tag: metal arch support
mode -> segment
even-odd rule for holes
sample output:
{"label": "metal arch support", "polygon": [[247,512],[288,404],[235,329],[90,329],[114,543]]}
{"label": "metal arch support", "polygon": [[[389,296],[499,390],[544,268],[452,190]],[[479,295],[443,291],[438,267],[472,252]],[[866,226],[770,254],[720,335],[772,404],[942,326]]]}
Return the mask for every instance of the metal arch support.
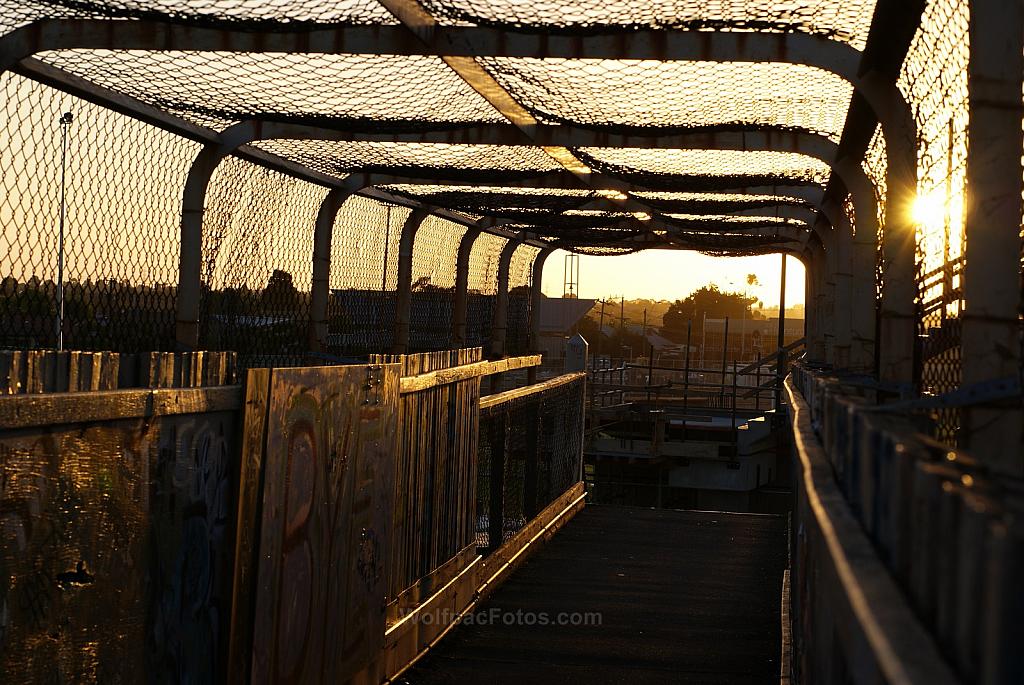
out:
{"label": "metal arch support", "polygon": [[314,228],[309,338],[309,349],[314,352],[323,352],[327,350],[329,327],[328,320],[330,292],[330,271],[333,230],[337,215],[345,201],[351,196],[351,192],[341,188],[331,189],[322,202],[318,211]]}
{"label": "metal arch support", "polygon": [[[815,158],[831,166],[839,147],[826,136],[809,132],[775,131],[766,130],[762,127],[736,127],[736,130],[719,132],[698,131],[676,135],[678,145],[686,149],[747,150],[765,150],[781,149]],[[234,125],[225,130],[223,137],[225,145],[243,146],[262,140],[312,139],[323,140],[353,140],[353,133],[314,126],[248,120]],[[512,126],[477,127],[496,132],[490,144],[542,144],[535,139],[524,141],[522,131]],[[611,190],[633,193],[643,190],[636,185],[590,172],[592,184]],[[366,174],[362,182],[364,186],[387,184],[381,174]],[[573,179],[571,187],[586,188],[586,183],[575,175],[565,173],[565,182]],[[376,134],[374,140],[398,140],[400,136],[392,134]],[[654,213],[658,213],[640,200],[637,208]],[[832,169],[841,179],[852,170]],[[438,142],[454,142],[444,133],[437,133],[442,137]],[[470,134],[470,140],[475,144],[484,143]],[[613,201],[618,209],[623,210],[622,201]],[[595,139],[589,142],[598,142],[599,134],[592,134]],[[544,127],[557,130],[563,127]],[[635,142],[637,137],[628,137]],[[466,135],[467,129],[460,133]]]}
{"label": "metal arch support", "polygon": [[497,277],[497,287],[491,335],[491,358],[504,358],[508,318],[509,282],[511,260],[515,252],[523,243],[522,238],[510,239],[503,248],[499,258]]}
{"label": "metal arch support", "polygon": [[[441,55],[455,57],[493,56],[584,59],[688,61],[790,62],[823,68],[841,75],[857,76],[861,53],[845,43],[814,34],[650,29],[619,33],[566,36],[503,30],[494,28],[429,25],[375,25],[315,27],[298,30],[256,31],[246,28],[192,26],[151,19],[64,19],[41,19],[12,31],[0,55],[3,67],[43,50],[78,49],[198,51],[393,55]],[[409,41],[409,29],[414,30],[422,42]]]}
{"label": "metal arch support", "polygon": [[254,132],[251,140],[323,140],[337,142],[387,142],[511,146],[528,144],[538,146],[659,149],[695,149],[751,151],[784,151],[809,156],[830,164],[838,153],[838,145],[826,135],[810,131],[794,130],[761,125],[728,125],[716,130],[694,129],[653,136],[595,130],[573,125],[554,125],[538,123],[531,138],[526,139],[520,129],[508,124],[477,124],[455,128],[438,121],[436,130],[418,131],[359,131],[330,128],[319,125],[253,120],[246,123]]}
{"label": "metal arch support", "polygon": [[861,371],[868,371],[873,364],[873,340],[865,340],[859,332],[855,335],[854,331],[865,325],[870,325],[873,331],[874,307],[874,298],[865,296],[865,292],[872,295],[874,286],[873,270],[865,273],[855,273],[852,252],[852,228],[844,210],[834,202],[828,200],[822,207],[823,214],[833,226],[833,239],[829,247],[834,254],[834,269],[831,275],[834,286],[834,319],[835,331],[833,364],[840,368],[851,368]]}
{"label": "metal arch support", "polygon": [[916,230],[912,217],[912,208],[917,192],[917,171],[916,124],[907,102],[891,79],[873,70],[861,77],[861,90],[879,119],[887,151],[886,184],[886,210],[881,242],[883,268],[878,342],[879,350],[879,380],[900,385],[908,392],[912,392],[915,375],[916,316],[915,311],[916,290],[915,275]]}
{"label": "metal arch support", "polygon": [[412,272],[415,240],[418,230],[424,221],[431,213],[425,209],[420,209],[412,212],[403,224],[399,247],[397,282],[396,313],[392,354],[405,354],[407,350],[410,332]]}
{"label": "metal arch support", "polygon": [[824,337],[825,331],[822,308],[822,291],[823,287],[822,266],[825,260],[824,255],[824,246],[819,240],[808,245],[807,249],[808,259],[806,268],[805,289],[805,321],[808,357],[811,361],[823,362],[827,359],[825,342]]}
{"label": "metal arch support", "polygon": [[[6,68],[40,50],[70,48],[243,51],[248,52],[311,52],[341,54],[442,55],[454,70],[479,70],[480,82],[470,84],[484,91],[495,84],[471,59],[480,56],[591,58],[794,63],[827,70],[850,82],[872,107],[881,123],[889,152],[890,200],[898,219],[892,222],[889,261],[895,268],[907,259],[903,245],[913,226],[901,216],[916,191],[915,127],[910,108],[893,82],[878,73],[858,74],[862,54],[846,44],[817,35],[673,30],[638,31],[626,34],[566,37],[510,32],[481,27],[443,27],[412,0],[385,0],[384,5],[400,18],[404,26],[369,26],[286,32],[257,32],[177,26],[161,22],[93,20],[42,20],[6,35],[0,47],[0,67]],[[539,123],[499,87],[494,96],[506,103],[512,123],[532,139]],[[890,319],[898,319],[905,307],[902,298],[907,285],[896,272],[888,289]],[[893,358],[893,373],[899,374],[900,360]],[[410,30],[421,40],[407,40]]]}
{"label": "metal arch support", "polygon": [[183,191],[177,299],[176,308],[176,346],[183,351],[197,350],[199,346],[199,317],[202,282],[202,230],[205,199],[210,180],[219,163],[231,151],[222,145],[208,144],[200,151],[190,168]]}
{"label": "metal arch support", "polygon": [[539,250],[532,265],[531,280],[531,300],[529,349],[532,354],[538,354],[540,350],[540,304],[544,298],[542,288],[543,269],[550,254],[554,251],[553,246]]}
{"label": "metal arch support", "polygon": [[844,158],[837,161],[836,168],[844,171],[841,181],[853,200],[854,214],[854,226],[851,231],[845,212],[838,205],[826,203],[821,208],[837,231],[842,226],[850,235],[850,242],[846,243],[846,235],[841,236],[844,242],[838,248],[850,250],[851,330],[850,365],[852,369],[864,372],[872,372],[875,366],[875,350],[878,335],[875,310],[876,292],[876,263],[878,248],[878,217],[877,202],[873,185],[864,172],[859,161]]}
{"label": "metal arch support", "polygon": [[452,338],[453,346],[457,348],[464,347],[467,343],[468,280],[469,272],[469,263],[473,247],[477,239],[483,231],[480,227],[469,227],[462,237],[458,249],[456,267],[456,276],[453,311],[453,327]]}
{"label": "metal arch support", "polygon": [[[1020,245],[1020,231],[1022,184],[1020,152],[1022,145],[1021,112],[1024,36],[1020,30],[1024,12],[1020,2],[1005,3],[994,0],[970,0],[970,52],[968,68],[969,116],[969,144],[967,154],[967,208],[965,220],[966,246],[963,280],[965,309],[961,314],[962,384],[970,385],[1006,378],[1024,379],[1020,315],[1022,307]],[[962,435],[969,451],[996,473],[1016,477],[1024,476],[1024,419],[1019,395],[1016,402],[997,407],[969,407],[965,412]],[[1013,678],[1005,672],[992,677]]]}

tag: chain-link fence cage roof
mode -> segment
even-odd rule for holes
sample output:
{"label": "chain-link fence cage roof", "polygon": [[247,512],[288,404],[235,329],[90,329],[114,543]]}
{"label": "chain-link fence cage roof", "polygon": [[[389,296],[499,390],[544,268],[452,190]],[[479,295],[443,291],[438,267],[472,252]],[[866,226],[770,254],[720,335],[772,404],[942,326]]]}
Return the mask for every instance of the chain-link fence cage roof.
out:
{"label": "chain-link fence cage roof", "polygon": [[[457,223],[431,218],[421,228],[414,253],[414,286],[428,319],[450,321],[450,299],[430,310],[429,295],[453,288],[457,243],[474,220],[496,232],[515,232],[550,245],[596,255],[656,248],[695,249],[720,255],[801,249],[812,227],[790,216],[810,216],[830,180],[827,162],[783,149],[665,149],[659,136],[677,133],[725,131],[804,133],[826,145],[840,142],[853,92],[851,84],[829,70],[786,57],[767,62],[531,57],[482,53],[454,59],[444,56],[443,41],[427,48],[377,0],[266,2],[244,0],[0,0],[0,32],[38,21],[69,19],[111,20],[108,35],[136,20],[216,31],[228,42],[208,41],[190,51],[186,30],[160,51],[111,42],[110,49],[39,47],[25,73],[132,113],[151,108],[183,122],[178,132],[205,143],[239,122],[296,126],[284,137],[261,133],[246,147],[277,172],[229,156],[211,180],[203,229],[203,334],[211,347],[252,327],[283,328],[274,299],[293,297],[300,312],[310,309],[312,230],[327,185],[377,177],[395,204],[443,209]],[[660,0],[650,3],[585,0],[423,0],[420,5],[444,31],[493,30],[552,36],[621,36],[648,31],[757,32],[810,35],[853,51],[864,49],[875,0],[756,3],[720,0]],[[410,208],[361,197],[349,199],[337,219],[332,247],[327,351],[340,354],[383,349],[392,342],[400,234]],[[924,83],[936,77],[953,97],[964,90],[952,67],[962,67],[963,50],[933,27],[918,36],[900,82],[927,137],[925,185],[962,184],[962,155],[960,143],[952,157],[943,154],[943,134],[951,125],[958,142],[965,124],[958,102],[946,113]],[[152,272],[173,283],[182,180],[200,145],[153,129],[143,147],[173,150],[166,171],[146,176],[159,192],[138,191],[124,206],[140,206],[130,232],[167,223],[166,257]],[[71,133],[91,145],[92,169],[77,168],[76,183],[104,176],[104,167],[130,165],[131,153],[116,161],[99,159],[148,125],[50,92],[51,110],[70,108],[80,115]],[[502,237],[483,235],[472,249],[470,318],[477,320],[475,340],[483,345]],[[302,50],[302,32],[362,27],[389,35],[378,46],[337,41],[324,51]],[[31,142],[24,165],[53,148],[55,128],[34,117],[29,134],[8,130],[12,149]],[[51,216],[34,208],[48,192],[5,201],[11,218]],[[962,26],[964,17],[947,2],[930,12],[932,26]],[[294,51],[260,51],[261,34],[295,38]],[[884,147],[877,143],[865,163],[873,180],[884,181]],[[569,148],[543,147],[527,120],[572,143]],[[173,285],[159,306],[160,331],[173,327]],[[25,119],[26,98],[16,95],[6,105],[11,123]],[[46,271],[15,255],[11,274]],[[11,253],[26,244],[23,234],[4,233]],[[440,325],[435,340],[411,341],[425,349],[444,342]],[[150,221],[159,202],[167,206],[166,221]],[[249,207],[230,207],[236,196],[255,197]],[[959,51],[960,57],[929,61],[928,56]],[[935,271],[935,259],[922,257],[922,269]],[[110,270],[96,267],[85,274],[91,279]],[[300,341],[299,313],[291,333]]]}
{"label": "chain-link fence cage roof", "polygon": [[513,0],[424,0],[423,5],[443,24],[472,24],[526,32],[539,31],[572,35],[616,31],[623,32],[641,29],[700,29],[789,32],[798,31],[831,37],[862,48],[866,39],[875,4],[875,0],[852,0],[840,3],[827,0],[796,2],[748,2],[741,0],[656,0],[642,3],[629,0],[544,0],[526,3]]}
{"label": "chain-link fence cage roof", "polygon": [[[33,55],[48,67],[215,131],[245,120],[314,126],[302,139],[256,140],[253,147],[338,180],[352,173],[376,173],[419,179],[492,184],[513,180],[522,184],[545,174],[562,173],[567,154],[530,146],[528,134],[521,145],[417,142],[317,139],[316,126],[358,134],[389,135],[509,127],[498,91],[542,123],[649,136],[664,132],[736,128],[804,131],[839,140],[852,92],[851,85],[823,68],[783,61],[767,63],[509,57],[480,55],[474,61],[492,84],[483,86],[440,56],[301,52],[262,52],[106,49],[56,49]],[[829,171],[823,166],[779,152],[742,153],[743,161],[726,151],[578,148],[572,154],[592,170],[592,189],[496,192],[479,189],[406,190],[404,196],[475,216],[540,227],[580,228],[590,217],[592,229],[607,228],[622,215],[611,211],[575,212],[592,202],[604,176],[651,190],[722,191],[745,186],[823,184]],[[673,0],[645,3],[548,0],[537,3],[432,0],[421,4],[442,27],[486,27],[525,33],[588,35],[649,30],[701,30],[808,34],[862,49],[871,19],[874,1],[787,3],[685,2]],[[401,29],[393,15],[376,1],[260,3],[249,0],[54,0],[28,3],[0,0],[0,23],[9,30],[37,20],[76,18],[144,20],[240,32],[291,32],[334,27],[380,26]],[[695,214],[770,207],[772,202],[676,199],[628,193],[654,213]],[[640,144],[658,146],[656,137]]]}
{"label": "chain-link fence cage roof", "polygon": [[699,128],[720,128],[739,125],[811,131],[839,140],[852,93],[852,86],[841,78],[823,70],[796,64],[733,63],[632,60],[505,58],[479,58],[490,74],[541,122],[556,124],[575,124],[603,130],[629,131],[635,129],[644,134]]}
{"label": "chain-link fence cage roof", "polygon": [[202,125],[217,129],[247,119],[330,125],[356,131],[434,130],[472,123],[504,123],[502,116],[438,57],[418,56],[146,51],[66,50],[40,53],[36,58],[60,69]]}

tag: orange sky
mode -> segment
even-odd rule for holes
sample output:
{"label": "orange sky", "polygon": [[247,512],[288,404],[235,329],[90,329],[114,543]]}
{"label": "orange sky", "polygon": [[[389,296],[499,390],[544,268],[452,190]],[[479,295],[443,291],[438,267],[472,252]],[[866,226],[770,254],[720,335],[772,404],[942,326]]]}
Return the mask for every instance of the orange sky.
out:
{"label": "orange sky", "polygon": [[[649,250],[640,253],[618,256],[581,256],[579,296],[586,298],[600,298],[624,296],[628,299],[642,298],[675,300],[683,298],[696,289],[712,282],[725,290],[744,290],[764,301],[766,307],[778,305],[781,257],[777,255],[746,257],[712,257],[693,252],[673,250]],[[545,266],[542,286],[544,293],[550,296],[562,296],[565,252],[556,250],[548,259]],[[804,303],[804,267],[795,258],[787,258],[787,306]],[[757,274],[759,285],[746,287],[746,274]]]}

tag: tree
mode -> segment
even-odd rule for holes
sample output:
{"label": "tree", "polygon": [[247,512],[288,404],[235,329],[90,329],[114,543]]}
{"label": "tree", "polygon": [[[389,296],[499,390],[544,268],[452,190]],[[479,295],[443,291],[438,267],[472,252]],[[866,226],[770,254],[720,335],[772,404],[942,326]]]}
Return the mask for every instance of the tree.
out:
{"label": "tree", "polygon": [[294,285],[292,275],[286,271],[274,269],[262,296],[264,304],[281,309],[285,309],[296,306],[298,300],[298,292]]}
{"label": "tree", "polygon": [[757,301],[757,297],[747,297],[742,292],[721,292],[715,284],[709,284],[698,289],[684,299],[674,301],[664,315],[661,333],[667,338],[679,343],[686,343],[687,321],[693,320],[693,340],[700,340],[704,318],[753,318],[750,307]]}

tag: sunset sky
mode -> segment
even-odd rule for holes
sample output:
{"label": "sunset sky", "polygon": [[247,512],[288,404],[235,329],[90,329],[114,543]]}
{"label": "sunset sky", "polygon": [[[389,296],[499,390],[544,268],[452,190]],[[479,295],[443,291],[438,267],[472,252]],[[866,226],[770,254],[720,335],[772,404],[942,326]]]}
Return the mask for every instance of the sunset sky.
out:
{"label": "sunset sky", "polygon": [[[581,256],[579,296],[587,298],[625,297],[629,299],[645,298],[674,300],[683,298],[696,289],[709,283],[717,284],[720,289],[745,291],[763,300],[767,307],[778,305],[781,257],[777,255],[746,257],[712,257],[693,252],[670,250],[650,250],[629,255],[613,256]],[[542,287],[547,296],[562,296],[565,252],[555,251],[545,264]],[[793,257],[787,259],[787,306],[804,303],[804,267]],[[757,274],[759,285],[746,288],[746,274]]]}

